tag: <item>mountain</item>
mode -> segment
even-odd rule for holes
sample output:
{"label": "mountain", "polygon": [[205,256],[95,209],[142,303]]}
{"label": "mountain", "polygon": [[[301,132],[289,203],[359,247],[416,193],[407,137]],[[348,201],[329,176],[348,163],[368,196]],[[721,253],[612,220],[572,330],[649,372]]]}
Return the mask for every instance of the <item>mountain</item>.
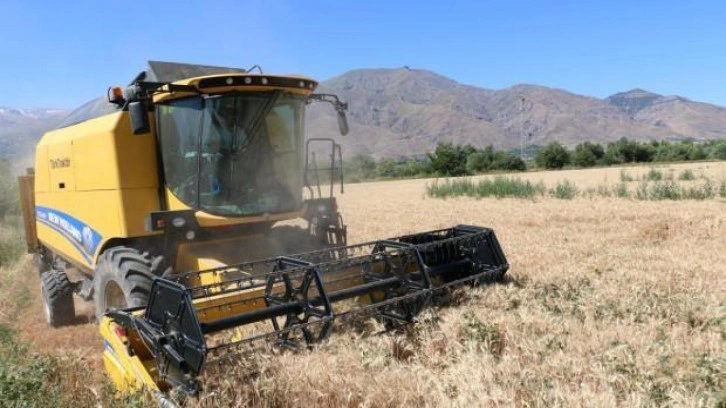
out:
{"label": "mountain", "polygon": [[[585,140],[606,143],[624,137],[637,140],[726,139],[726,108],[692,101],[679,96],[664,96],[638,89],[616,94],[604,99],[582,96],[563,90],[534,85],[517,85],[499,90],[484,89],[462,84],[429,71],[405,67],[398,69],[364,69],[351,71],[321,84],[320,91],[334,93],[349,102],[350,138],[339,138],[348,154],[368,153],[378,157],[406,156],[430,151],[440,141],[468,143],[481,147],[491,144],[500,149],[514,149],[520,146],[524,137],[526,145],[543,145],[554,140],[572,146]],[[335,134],[335,120],[329,106],[314,109],[308,129],[320,128],[322,136]]]}
{"label": "mountain", "polygon": [[726,130],[726,108],[704,103],[695,102],[680,96],[665,96],[652,93],[639,89],[635,89],[630,91],[613,95],[605,99],[610,103],[618,107],[630,115],[633,120],[669,130],[671,132],[680,136],[698,139],[712,139],[723,138]]}
{"label": "mountain", "polygon": [[32,165],[32,156],[34,147],[42,134],[46,131],[53,128],[69,111],[54,109],[17,109],[0,107],[0,158],[8,158],[12,160],[16,170]]}
{"label": "mountain", "polygon": [[[690,100],[681,96],[666,96],[639,89],[615,94],[603,99],[579,95],[564,90],[535,85],[522,84],[498,90],[480,88],[460,83],[430,71],[405,67],[397,69],[361,69],[351,71],[321,83],[318,92],[336,94],[349,103],[348,115],[351,133],[343,138],[338,135],[335,113],[328,104],[312,104],[306,129],[311,137],[333,137],[342,144],[345,154],[368,153],[378,158],[420,155],[432,150],[438,142],[449,141],[460,144],[470,143],[480,148],[491,144],[500,149],[519,149],[523,138],[526,145],[542,145],[555,140],[571,147],[583,141],[606,143],[624,137],[636,140],[702,140],[726,138],[726,108]],[[53,127],[68,111],[45,109],[18,110],[0,107],[0,157],[26,158],[25,164],[42,132]]]}
{"label": "mountain", "polygon": [[[335,93],[350,104],[348,115],[351,128],[350,137],[338,138],[347,153],[362,152],[380,156],[404,155],[411,152],[418,153],[428,150],[439,141],[452,140],[458,143],[477,143],[480,135],[494,135],[498,138],[502,137],[501,130],[492,122],[484,103],[489,97],[491,91],[461,84],[428,71],[418,71],[414,74],[407,70],[389,70],[380,69],[353,71],[325,82],[319,87],[319,92]],[[331,119],[333,113],[329,106],[313,107],[308,129],[325,129],[324,135],[335,134],[335,121]]]}
{"label": "mountain", "polygon": [[638,112],[651,105],[662,96],[642,89],[637,88],[626,92],[617,93],[606,98],[606,101],[632,116],[635,116]]}

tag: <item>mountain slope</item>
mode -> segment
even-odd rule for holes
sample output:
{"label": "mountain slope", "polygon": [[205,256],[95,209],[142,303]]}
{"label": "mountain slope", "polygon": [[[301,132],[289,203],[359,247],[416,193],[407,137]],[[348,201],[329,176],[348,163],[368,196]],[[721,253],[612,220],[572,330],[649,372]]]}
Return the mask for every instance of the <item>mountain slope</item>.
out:
{"label": "mountain slope", "polygon": [[50,109],[16,109],[0,107],[0,158],[8,158],[12,160],[16,169],[31,165],[34,146],[44,132],[54,127],[69,112],[64,110]]}
{"label": "mountain slope", "polygon": [[[527,144],[543,145],[555,139],[570,146],[586,140],[604,143],[624,137],[637,140],[713,139],[726,137],[726,109],[676,96],[664,96],[638,89],[614,95],[603,100],[574,94],[563,90],[534,85],[518,85],[500,90],[489,90],[461,84],[427,70],[401,69],[367,69],[351,71],[323,83],[320,91],[338,94],[350,103],[351,140],[341,139],[349,154],[362,151],[379,157],[421,154],[430,150],[440,141],[452,141],[456,143],[471,143],[479,147],[491,144],[498,148],[509,149],[520,147],[523,135]],[[330,109],[319,109],[311,118],[311,130],[318,124],[325,134],[335,134],[334,123]]]}
{"label": "mountain slope", "polygon": [[[489,143],[498,143],[505,137],[502,131],[494,122],[484,103],[493,91],[459,84],[452,80],[428,71],[403,68],[395,70],[384,69],[352,71],[344,75],[325,82],[320,86],[320,92],[336,93],[350,104],[349,119],[351,126],[351,140],[340,138],[347,151],[371,153],[377,156],[394,156],[424,153],[439,141],[450,140],[459,143],[470,143],[481,144],[482,139]],[[313,109],[310,129],[315,129],[317,125],[326,130],[326,134],[335,134],[335,129],[327,126],[331,121],[323,119],[333,114],[328,106]]]}
{"label": "mountain slope", "polygon": [[677,134],[696,139],[712,139],[723,138],[726,130],[726,108],[688,100],[681,97],[672,96],[668,97],[662,97],[649,106],[642,110],[636,115],[635,119],[642,122],[652,123],[657,126],[669,128]]}
{"label": "mountain slope", "polygon": [[[583,141],[606,143],[624,137],[637,140],[675,140],[688,138],[699,140],[726,138],[726,108],[693,101],[680,96],[664,96],[637,88],[601,99],[579,95],[564,90],[535,85],[518,85],[499,90],[485,89],[462,84],[430,71],[404,67],[397,69],[362,69],[351,71],[321,83],[318,92],[337,94],[349,104],[350,136],[339,137],[334,111],[326,104],[311,104],[307,129],[310,137],[335,137],[343,146],[345,154],[367,153],[379,158],[418,155],[430,151],[440,142],[469,143],[481,147],[491,144],[500,149],[518,149],[524,137],[526,145],[543,145],[554,140],[572,146]],[[0,157],[29,157],[42,132],[52,127],[67,112],[47,109],[19,110],[0,108]]]}

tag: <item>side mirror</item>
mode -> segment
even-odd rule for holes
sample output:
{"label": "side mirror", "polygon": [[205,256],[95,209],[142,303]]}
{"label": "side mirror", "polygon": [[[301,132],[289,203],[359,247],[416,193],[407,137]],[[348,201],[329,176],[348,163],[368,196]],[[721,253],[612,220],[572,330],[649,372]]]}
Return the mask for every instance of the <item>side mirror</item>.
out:
{"label": "side mirror", "polygon": [[329,103],[333,105],[337,113],[337,117],[339,129],[340,133],[344,136],[349,133],[349,127],[346,114],[345,112],[348,108],[348,104],[339,100],[338,96],[331,94],[312,94],[308,96],[307,104],[314,101],[321,102],[325,102]]}
{"label": "side mirror", "polygon": [[148,133],[150,130],[150,126],[148,114],[145,103],[138,101],[128,103],[128,108],[131,126],[134,135],[138,135]]}
{"label": "side mirror", "polygon": [[344,111],[340,110],[337,113],[338,124],[341,135],[346,136],[349,132],[349,127],[346,114]]}

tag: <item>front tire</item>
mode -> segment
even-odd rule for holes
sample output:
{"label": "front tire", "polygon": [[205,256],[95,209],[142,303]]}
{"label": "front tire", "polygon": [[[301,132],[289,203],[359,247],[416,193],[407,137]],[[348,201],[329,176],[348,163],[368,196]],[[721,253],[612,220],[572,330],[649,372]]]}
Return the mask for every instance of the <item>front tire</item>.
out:
{"label": "front tire", "polygon": [[47,323],[53,327],[58,327],[71,324],[75,319],[75,310],[73,296],[73,287],[65,272],[49,270],[41,274],[41,290],[44,303],[44,310]]}
{"label": "front tire", "polygon": [[108,310],[141,307],[147,305],[153,279],[152,262],[149,256],[131,248],[125,247],[115,247],[107,250],[99,257],[94,275],[94,298],[96,317],[99,322],[103,316]]}

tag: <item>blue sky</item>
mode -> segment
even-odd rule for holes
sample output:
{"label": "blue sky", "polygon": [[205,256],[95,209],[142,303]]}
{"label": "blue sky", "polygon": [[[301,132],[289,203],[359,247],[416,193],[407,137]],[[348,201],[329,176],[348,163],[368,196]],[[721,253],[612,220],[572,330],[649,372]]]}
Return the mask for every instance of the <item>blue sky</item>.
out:
{"label": "blue sky", "polygon": [[109,85],[126,84],[143,69],[148,59],[243,67],[259,64],[269,73],[301,73],[323,81],[356,68],[394,68],[404,66],[431,70],[462,83],[499,90],[520,83],[539,84],[599,98],[637,87],[664,94],[677,94],[700,101],[726,105],[726,1],[617,0],[601,1],[512,0],[490,1],[317,1],[313,0],[219,1],[25,1],[3,0],[0,29],[0,106],[72,108],[104,93]]}

